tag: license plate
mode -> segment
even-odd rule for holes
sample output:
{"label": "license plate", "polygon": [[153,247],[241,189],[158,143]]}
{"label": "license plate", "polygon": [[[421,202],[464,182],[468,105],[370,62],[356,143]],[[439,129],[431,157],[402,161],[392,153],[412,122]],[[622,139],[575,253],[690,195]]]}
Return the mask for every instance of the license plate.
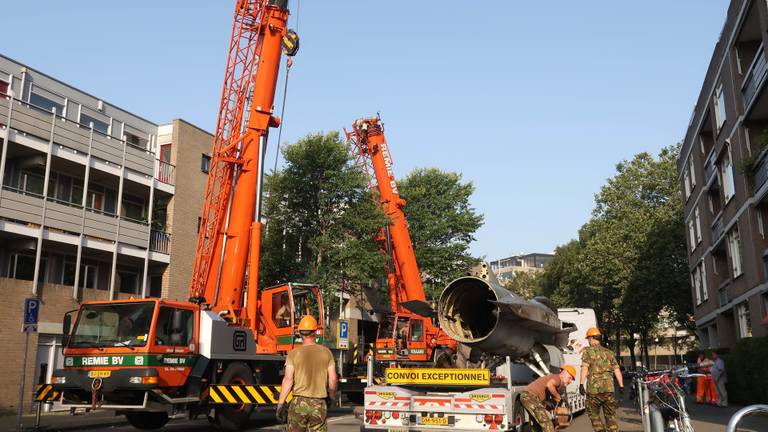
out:
{"label": "license plate", "polygon": [[446,426],[449,424],[448,419],[448,417],[422,417],[421,420],[421,424],[424,425],[442,426]]}
{"label": "license plate", "polygon": [[107,371],[98,370],[96,371],[89,371],[88,373],[88,377],[91,378],[106,378],[111,376],[111,371],[107,370]]}

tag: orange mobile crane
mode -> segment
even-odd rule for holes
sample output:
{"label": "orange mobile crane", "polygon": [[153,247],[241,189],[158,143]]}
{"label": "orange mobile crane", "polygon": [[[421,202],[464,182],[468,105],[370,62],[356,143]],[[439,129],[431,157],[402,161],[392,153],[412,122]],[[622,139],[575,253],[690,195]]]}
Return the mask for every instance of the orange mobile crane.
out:
{"label": "orange mobile crane", "polygon": [[380,324],[375,345],[375,359],[405,362],[425,362],[430,361],[439,366],[450,366],[458,344],[436,326],[430,316],[434,315],[431,310],[423,310],[426,299],[406,219],[403,211],[406,201],[400,197],[394,175],[392,158],[384,134],[384,127],[379,117],[358,119],[352,126],[352,131],[345,130],[348,143],[356,163],[362,167],[368,178],[370,187],[378,203],[390,219],[390,225],[381,230],[377,238],[382,250],[388,255],[387,282],[389,288],[391,313],[385,314]]}
{"label": "orange mobile crane", "polygon": [[161,427],[168,421],[168,414],[185,408],[191,415],[216,413],[213,417],[220,427],[233,430],[244,426],[255,406],[276,404],[284,355],[299,343],[295,328],[301,315],[312,314],[322,323],[322,299],[316,285],[289,284],[265,288],[258,287],[259,254],[261,237],[260,213],[265,152],[269,130],[281,122],[272,112],[282,53],[293,57],[298,47],[298,36],[286,27],[289,14],[287,0],[237,0],[215,136],[188,302],[146,299],[87,302],[64,317],[64,368],[54,372],[53,393],[60,392],[63,407],[98,407],[122,411],[133,426],[146,430]]}

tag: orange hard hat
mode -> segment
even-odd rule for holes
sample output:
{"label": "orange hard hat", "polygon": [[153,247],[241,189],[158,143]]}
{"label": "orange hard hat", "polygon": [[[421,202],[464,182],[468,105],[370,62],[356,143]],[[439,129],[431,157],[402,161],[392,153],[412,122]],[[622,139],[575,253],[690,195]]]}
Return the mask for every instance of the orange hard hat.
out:
{"label": "orange hard hat", "polygon": [[592,337],[597,337],[602,335],[602,334],[598,328],[594,327],[590,328],[589,328],[586,334],[586,336],[587,338]]}
{"label": "orange hard hat", "polygon": [[576,370],[574,366],[570,365],[564,365],[562,368],[562,370],[564,370],[568,372],[575,380],[576,377]]}
{"label": "orange hard hat", "polygon": [[298,331],[316,331],[318,327],[318,324],[315,318],[310,315],[304,315],[301,319],[298,326]]}

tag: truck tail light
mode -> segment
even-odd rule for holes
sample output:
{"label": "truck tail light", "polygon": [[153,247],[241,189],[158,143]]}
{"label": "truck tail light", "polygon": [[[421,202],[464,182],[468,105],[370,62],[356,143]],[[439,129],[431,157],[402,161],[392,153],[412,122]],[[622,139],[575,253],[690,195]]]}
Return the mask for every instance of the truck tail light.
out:
{"label": "truck tail light", "polygon": [[392,418],[396,420],[400,418],[398,417],[400,416],[398,411],[393,411],[392,414]]}
{"label": "truck tail light", "polygon": [[486,414],[484,417],[484,422],[488,424],[492,424],[493,422],[493,415],[489,414]]}
{"label": "truck tail light", "polygon": [[385,419],[389,419],[391,417],[391,413],[389,411],[385,411],[383,412],[383,416]]}
{"label": "truck tail light", "polygon": [[494,418],[494,423],[499,425],[501,424],[503,420],[503,416],[501,415],[495,415]]}

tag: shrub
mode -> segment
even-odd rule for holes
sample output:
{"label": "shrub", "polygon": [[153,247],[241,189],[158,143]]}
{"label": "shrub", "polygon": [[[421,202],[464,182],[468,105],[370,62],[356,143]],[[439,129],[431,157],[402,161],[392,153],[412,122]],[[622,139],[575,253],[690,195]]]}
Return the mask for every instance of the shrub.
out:
{"label": "shrub", "polygon": [[726,363],[726,369],[727,373],[729,402],[744,404],[764,403],[768,402],[768,367],[766,367],[766,359],[768,359],[768,337],[752,338],[743,338],[731,349],[729,354],[723,356]]}

